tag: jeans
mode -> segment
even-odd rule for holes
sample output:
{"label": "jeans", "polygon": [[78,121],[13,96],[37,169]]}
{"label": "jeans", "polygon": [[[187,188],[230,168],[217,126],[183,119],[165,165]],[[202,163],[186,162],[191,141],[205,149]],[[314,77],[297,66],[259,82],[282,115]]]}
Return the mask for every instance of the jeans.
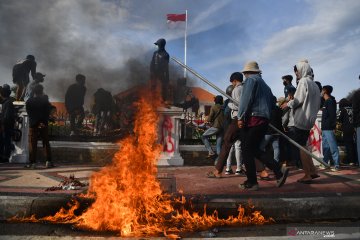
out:
{"label": "jeans", "polygon": [[266,150],[267,145],[271,142],[273,150],[274,161],[279,162],[280,151],[279,140],[279,136],[275,135],[265,135],[265,136],[260,145],[260,149],[265,152]]}
{"label": "jeans", "polygon": [[356,130],[356,138],[357,152],[359,167],[360,165],[360,127],[357,127]]}
{"label": "jeans", "polygon": [[334,161],[334,163],[335,167],[339,167],[339,152],[336,140],[335,135],[333,130],[322,130],[322,141],[323,153],[324,157],[323,159],[325,163],[329,163],[329,159],[330,160],[332,156],[332,158]]}
{"label": "jeans", "polygon": [[237,140],[232,146],[229,152],[228,158],[227,159],[226,168],[228,171],[231,167],[232,153],[235,152],[235,157],[237,165],[236,171],[240,171],[241,169],[242,159],[241,144],[240,140]]}
{"label": "jeans", "polygon": [[74,110],[70,112],[69,111],[70,123],[70,127],[71,131],[76,131],[76,130],[81,128],[83,120],[84,120],[85,116],[85,114],[83,108],[79,108],[79,109]]}
{"label": "jeans", "polygon": [[209,153],[210,154],[214,154],[214,153],[210,144],[209,139],[211,137],[214,135],[216,135],[216,152],[219,156],[220,153],[222,141],[222,136],[221,129],[211,127],[205,131],[202,136],[202,140],[205,146]]}

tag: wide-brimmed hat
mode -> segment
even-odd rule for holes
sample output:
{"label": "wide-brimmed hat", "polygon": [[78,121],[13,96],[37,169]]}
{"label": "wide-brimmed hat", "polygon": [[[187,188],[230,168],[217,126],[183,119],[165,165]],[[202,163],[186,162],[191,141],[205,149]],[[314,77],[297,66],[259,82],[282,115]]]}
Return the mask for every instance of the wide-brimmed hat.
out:
{"label": "wide-brimmed hat", "polygon": [[252,72],[261,73],[261,69],[260,71],[259,66],[257,62],[255,61],[250,61],[246,63],[242,71],[242,73],[248,72]]}

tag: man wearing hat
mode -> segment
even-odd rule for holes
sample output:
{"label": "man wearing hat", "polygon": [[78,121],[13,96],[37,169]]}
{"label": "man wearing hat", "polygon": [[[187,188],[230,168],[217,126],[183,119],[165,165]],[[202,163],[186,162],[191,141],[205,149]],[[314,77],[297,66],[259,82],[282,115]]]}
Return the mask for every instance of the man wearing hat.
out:
{"label": "man wearing hat", "polygon": [[285,183],[288,173],[288,168],[281,169],[280,164],[273,159],[266,159],[264,153],[260,149],[261,142],[267,131],[272,110],[275,104],[274,97],[270,88],[261,77],[261,71],[259,68],[258,63],[254,61],[251,61],[246,63],[242,72],[246,78],[243,85],[243,89],[241,97],[237,116],[238,126],[244,132],[241,141],[241,147],[245,165],[247,179],[244,183],[239,185],[239,188],[251,190],[258,190],[258,186],[256,172],[255,157],[265,164],[268,168],[274,172],[277,180],[277,187],[281,187]]}
{"label": "man wearing hat", "polygon": [[161,91],[162,100],[166,104],[170,103],[169,102],[168,96],[169,86],[169,55],[165,49],[166,41],[166,40],[162,38],[157,40],[154,44],[158,46],[158,50],[156,50],[153,54],[153,55],[150,66],[150,81],[152,93],[155,93],[158,89],[158,87]]}
{"label": "man wearing hat", "polygon": [[332,158],[334,162],[334,166],[333,170],[337,172],[340,168],[339,161],[339,152],[337,143],[334,131],[336,127],[336,102],[332,96],[333,87],[329,85],[326,85],[322,87],[321,95],[324,100],[324,103],[322,109],[322,120],[321,124],[322,136],[322,144],[324,159],[323,157],[324,162],[329,163],[330,159]]}
{"label": "man wearing hat", "polygon": [[40,73],[42,72],[37,72],[33,81],[32,81],[27,85],[24,97],[24,99],[25,103],[28,99],[34,95],[33,92],[34,86],[43,82],[44,82],[44,77],[47,75]]}
{"label": "man wearing hat", "polygon": [[29,78],[29,74],[31,71],[31,75],[34,80],[35,78],[36,72],[36,68],[37,64],[33,55],[27,55],[25,59],[19,61],[14,65],[12,74],[13,76],[13,83],[17,85],[16,94],[16,100],[19,101],[23,100],[25,92],[25,90],[30,80]]}
{"label": "man wearing hat", "polygon": [[0,161],[3,162],[8,162],[11,154],[11,136],[14,128],[15,120],[15,109],[11,97],[10,99],[11,90],[9,85],[8,84],[4,84],[1,90],[2,104],[0,124]]}

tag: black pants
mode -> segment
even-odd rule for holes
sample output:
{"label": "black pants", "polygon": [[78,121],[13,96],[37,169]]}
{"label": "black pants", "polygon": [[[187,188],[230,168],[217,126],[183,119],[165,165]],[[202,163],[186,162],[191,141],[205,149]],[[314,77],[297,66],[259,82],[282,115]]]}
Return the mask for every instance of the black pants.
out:
{"label": "black pants", "polygon": [[76,130],[81,128],[83,120],[84,120],[85,116],[84,110],[83,108],[79,108],[79,109],[74,110],[69,113],[70,121],[70,127],[71,131],[76,131]]}
{"label": "black pants", "polygon": [[268,168],[273,171],[277,179],[281,178],[282,176],[281,168],[280,164],[273,159],[266,158],[266,153],[260,150],[260,146],[261,142],[265,135],[268,128],[268,124],[264,124],[252,127],[244,128],[242,132],[241,144],[242,152],[246,169],[247,181],[251,184],[257,184],[256,170],[255,157],[261,161]]}
{"label": "black pants", "polygon": [[30,164],[32,164],[36,163],[37,147],[38,138],[40,137],[42,139],[44,147],[45,147],[45,155],[46,161],[47,161],[51,162],[52,158],[51,157],[51,150],[49,142],[48,129],[47,125],[46,127],[40,128],[29,128],[29,160]]}

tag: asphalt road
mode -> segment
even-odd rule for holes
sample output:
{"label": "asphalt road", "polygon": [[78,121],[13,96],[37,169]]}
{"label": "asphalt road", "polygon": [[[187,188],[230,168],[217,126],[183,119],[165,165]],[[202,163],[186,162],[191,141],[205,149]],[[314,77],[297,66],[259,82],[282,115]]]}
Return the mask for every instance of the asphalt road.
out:
{"label": "asphalt road", "polygon": [[[202,231],[190,233],[181,233],[182,239],[202,239],[206,238],[217,239],[244,239],[248,240],[255,239],[289,239],[293,240],[300,239],[360,239],[360,221],[343,220],[334,222],[329,221],[325,222],[299,223],[278,223],[269,225],[257,226],[227,227],[223,227],[206,231]],[[111,239],[118,238],[118,234],[111,232],[95,232],[79,230],[69,225],[34,223],[16,223],[0,222],[0,239],[12,240],[53,239]],[[162,236],[152,236],[154,237],[136,238],[134,239],[166,239]]]}

